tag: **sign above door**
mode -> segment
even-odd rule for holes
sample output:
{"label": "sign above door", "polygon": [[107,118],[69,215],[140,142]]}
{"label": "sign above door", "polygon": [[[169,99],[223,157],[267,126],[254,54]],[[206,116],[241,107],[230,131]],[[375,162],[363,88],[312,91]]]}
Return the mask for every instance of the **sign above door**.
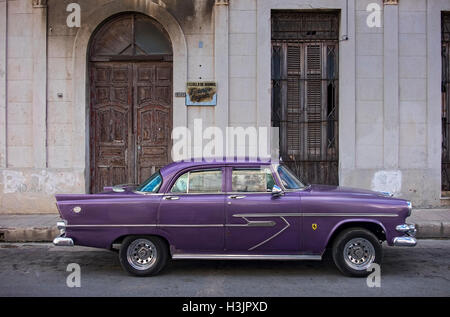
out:
{"label": "sign above door", "polygon": [[217,106],[217,89],[216,82],[188,82],[186,89],[186,106]]}

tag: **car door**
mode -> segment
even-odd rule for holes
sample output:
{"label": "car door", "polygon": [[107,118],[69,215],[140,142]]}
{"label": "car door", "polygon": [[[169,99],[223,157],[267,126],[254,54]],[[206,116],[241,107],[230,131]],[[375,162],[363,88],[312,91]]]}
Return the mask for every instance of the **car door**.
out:
{"label": "car door", "polygon": [[226,252],[244,254],[291,254],[298,253],[301,247],[300,238],[301,223],[302,219],[300,212],[300,198],[297,192],[287,192],[277,197],[271,194],[273,185],[278,184],[270,165],[253,167],[230,167],[227,171],[227,193],[225,210],[226,214],[225,243]]}
{"label": "car door", "polygon": [[176,249],[172,251],[179,254],[188,253],[217,252],[223,252],[224,246],[224,202],[225,198],[224,187],[225,182],[224,175],[224,170],[221,166],[217,168],[197,169],[185,171],[177,177],[175,181],[171,184],[170,189],[163,196],[160,205],[158,227],[168,235],[171,243]]}

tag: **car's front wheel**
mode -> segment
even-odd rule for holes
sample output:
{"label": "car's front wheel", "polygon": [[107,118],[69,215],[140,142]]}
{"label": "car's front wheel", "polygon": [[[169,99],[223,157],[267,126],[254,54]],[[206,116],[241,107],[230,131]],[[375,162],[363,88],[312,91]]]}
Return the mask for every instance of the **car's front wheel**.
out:
{"label": "car's front wheel", "polygon": [[382,257],[382,247],[378,238],[371,232],[363,228],[350,228],[340,233],[334,241],[332,249],[333,260],[340,271],[344,274],[349,276],[362,277],[369,275],[372,271],[371,265],[374,263],[380,264]]}
{"label": "car's front wheel", "polygon": [[166,243],[161,238],[153,236],[130,236],[125,238],[120,247],[119,255],[120,263],[125,270],[134,275],[143,276],[155,275],[161,271],[165,265],[168,259],[168,249]]}

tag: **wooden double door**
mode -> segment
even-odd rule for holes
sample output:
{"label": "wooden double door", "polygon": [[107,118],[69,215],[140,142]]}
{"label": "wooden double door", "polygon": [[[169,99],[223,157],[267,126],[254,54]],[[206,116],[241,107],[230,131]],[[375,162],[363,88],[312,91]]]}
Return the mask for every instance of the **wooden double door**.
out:
{"label": "wooden double door", "polygon": [[167,164],[170,160],[172,120],[172,62],[91,62],[90,67],[90,188],[91,193],[101,192],[104,186],[108,186],[120,184],[139,184],[161,167]]}

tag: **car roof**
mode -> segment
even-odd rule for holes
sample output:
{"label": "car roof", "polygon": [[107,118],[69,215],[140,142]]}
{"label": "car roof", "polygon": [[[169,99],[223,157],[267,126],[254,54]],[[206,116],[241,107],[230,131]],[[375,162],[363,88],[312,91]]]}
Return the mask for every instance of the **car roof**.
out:
{"label": "car roof", "polygon": [[187,160],[174,162],[167,165],[160,169],[160,173],[164,176],[168,176],[186,168],[193,167],[202,167],[222,165],[223,166],[237,166],[242,165],[249,166],[256,165],[254,166],[263,165],[269,165],[273,162],[267,160],[253,159],[193,159]]}

